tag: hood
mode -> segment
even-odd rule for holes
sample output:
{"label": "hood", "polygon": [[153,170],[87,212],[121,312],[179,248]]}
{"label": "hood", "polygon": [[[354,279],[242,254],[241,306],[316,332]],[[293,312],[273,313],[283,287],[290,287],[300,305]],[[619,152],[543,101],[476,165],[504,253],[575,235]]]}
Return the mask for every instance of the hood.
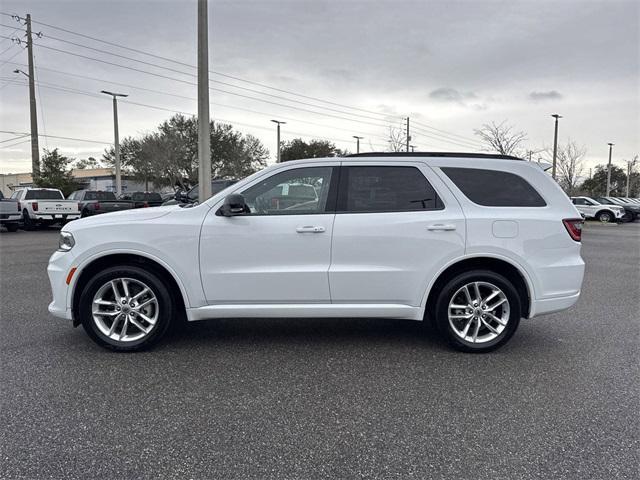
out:
{"label": "hood", "polygon": [[125,210],[114,212],[101,214],[72,221],[64,227],[64,230],[72,232],[77,229],[92,226],[110,224],[116,224],[147,221],[161,217],[173,211],[182,210],[181,206],[175,205],[164,206],[145,208],[141,208]]}

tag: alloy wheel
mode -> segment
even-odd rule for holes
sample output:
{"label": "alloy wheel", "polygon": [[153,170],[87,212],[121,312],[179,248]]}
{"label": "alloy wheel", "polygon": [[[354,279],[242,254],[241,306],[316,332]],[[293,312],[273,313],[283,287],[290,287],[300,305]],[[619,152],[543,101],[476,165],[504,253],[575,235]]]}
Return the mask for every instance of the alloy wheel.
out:
{"label": "alloy wheel", "polygon": [[466,284],[457,290],[450,300],[448,307],[448,317],[450,326],[455,335],[468,343],[480,344],[492,341],[504,331],[508,323],[510,314],[510,306],[506,295],[499,287],[487,282],[477,281]]}
{"label": "alloy wheel", "polygon": [[112,340],[119,342],[131,342],[139,340],[147,336],[155,327],[159,314],[159,305],[155,294],[146,284],[139,280],[131,278],[115,278],[105,283],[97,290],[92,302],[92,315],[94,323],[100,332]]}

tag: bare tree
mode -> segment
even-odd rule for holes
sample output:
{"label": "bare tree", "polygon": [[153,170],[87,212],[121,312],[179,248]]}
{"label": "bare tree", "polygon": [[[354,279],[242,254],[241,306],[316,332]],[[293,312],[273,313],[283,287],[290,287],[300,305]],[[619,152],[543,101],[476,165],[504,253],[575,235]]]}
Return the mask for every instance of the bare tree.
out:
{"label": "bare tree", "polygon": [[560,185],[567,194],[571,197],[577,189],[578,183],[581,179],[584,169],[584,158],[586,154],[586,147],[577,145],[574,141],[568,140],[566,144],[558,146],[557,157],[557,180]]}
{"label": "bare tree", "polygon": [[492,122],[489,124],[484,124],[480,129],[476,129],[474,132],[480,139],[486,150],[499,153],[505,155],[510,155],[523,156],[519,153],[524,141],[528,139],[526,133],[521,131],[514,131],[515,126],[507,125],[506,120],[498,124]]}
{"label": "bare tree", "polygon": [[389,137],[387,141],[388,145],[388,151],[393,152],[401,152],[406,150],[406,140],[405,131],[401,128],[390,126],[389,129]]}

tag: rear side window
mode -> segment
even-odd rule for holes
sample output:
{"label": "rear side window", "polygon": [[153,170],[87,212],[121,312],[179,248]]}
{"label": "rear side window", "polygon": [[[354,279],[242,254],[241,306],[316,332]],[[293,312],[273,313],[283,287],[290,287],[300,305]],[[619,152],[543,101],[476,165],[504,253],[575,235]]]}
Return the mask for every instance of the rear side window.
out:
{"label": "rear side window", "polygon": [[467,198],[478,205],[502,207],[544,207],[546,203],[536,190],[523,178],[515,174],[503,171],[468,168],[442,167],[441,169],[462,192]]}
{"label": "rear side window", "polygon": [[84,199],[87,200],[91,200],[106,201],[117,200],[115,195],[113,192],[99,191],[86,191]]}
{"label": "rear side window", "polygon": [[53,190],[36,189],[32,190],[28,190],[25,197],[26,200],[34,199],[49,200],[57,200],[64,199],[61,192]]}
{"label": "rear side window", "polygon": [[443,205],[434,189],[419,169],[414,167],[398,166],[350,166],[341,168],[340,179],[339,196],[337,210],[341,212],[351,212],[355,213],[417,211],[443,209]]}

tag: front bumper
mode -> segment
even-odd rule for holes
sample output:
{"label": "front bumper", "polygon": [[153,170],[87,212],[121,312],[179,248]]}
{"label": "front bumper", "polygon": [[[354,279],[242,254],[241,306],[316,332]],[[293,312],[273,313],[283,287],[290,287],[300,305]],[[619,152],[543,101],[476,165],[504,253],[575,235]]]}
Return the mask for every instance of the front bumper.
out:
{"label": "front bumper", "polygon": [[48,309],[51,314],[57,317],[69,320],[73,317],[69,302],[70,296],[70,289],[66,282],[68,276],[73,266],[75,256],[72,251],[66,252],[55,251],[50,258],[47,270],[53,297],[53,301],[49,304]]}

